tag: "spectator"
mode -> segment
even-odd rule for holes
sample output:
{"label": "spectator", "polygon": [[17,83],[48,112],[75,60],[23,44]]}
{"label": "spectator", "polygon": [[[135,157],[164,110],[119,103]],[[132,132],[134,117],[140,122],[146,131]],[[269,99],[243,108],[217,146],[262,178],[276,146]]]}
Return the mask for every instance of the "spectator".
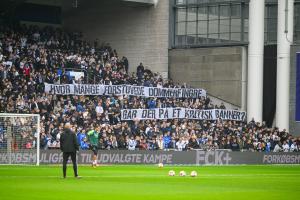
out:
{"label": "spectator", "polygon": [[128,150],[135,150],[136,148],[137,143],[133,136],[131,136],[129,140],[128,138]]}
{"label": "spectator", "polygon": [[198,149],[199,147],[199,145],[195,137],[192,137],[189,142],[188,144],[188,148],[191,149]]}
{"label": "spectator", "polygon": [[102,102],[103,101],[99,100],[98,104],[95,109],[96,113],[98,114],[102,114],[104,111],[102,106]]}
{"label": "spectator", "polygon": [[290,148],[290,152],[298,152],[299,150],[298,146],[296,141],[292,141],[294,142],[292,143]]}
{"label": "spectator", "polygon": [[289,144],[285,141],[283,141],[283,145],[282,146],[283,152],[289,152],[290,150]]}
{"label": "spectator", "polygon": [[[252,119],[250,123],[226,120],[204,121],[188,119],[147,120],[121,121],[120,110],[127,109],[180,107],[198,109],[206,109],[215,108],[226,109],[224,103],[215,106],[207,96],[193,99],[167,98],[154,98],[126,96],[94,96],[52,95],[44,93],[44,83],[56,83],[61,84],[76,83],[103,84],[107,85],[116,84],[124,84],[174,88],[188,88],[188,85],[175,83],[170,79],[165,79],[159,74],[145,68],[141,62],[137,69],[136,73],[128,74],[129,62],[125,56],[120,59],[117,51],[112,49],[108,43],[99,44],[97,40],[90,44],[82,39],[82,35],[77,33],[71,33],[49,27],[40,28],[33,26],[21,26],[13,29],[6,27],[1,27],[0,32],[6,37],[0,38],[0,96],[0,112],[27,113],[37,113],[41,115],[40,145],[42,149],[59,148],[59,139],[64,125],[69,122],[76,130],[81,149],[89,148],[86,138],[87,130],[99,124],[103,124],[97,142],[101,149],[180,149],[180,150],[201,148],[209,150],[217,148],[224,149],[258,151],[282,151],[279,142],[284,143],[283,147],[284,151],[299,151],[299,139],[292,136],[285,130],[280,131],[276,128],[267,128],[265,123],[259,123]],[[36,143],[33,131],[26,130],[15,138],[22,138],[23,144],[15,148],[34,148]],[[84,78],[70,79],[65,69],[70,67],[84,72]],[[6,145],[5,135],[0,133],[0,148]]]}
{"label": "spectator", "polygon": [[179,137],[181,138],[176,142],[176,146],[178,151],[182,151],[185,150],[187,143],[184,139],[183,137]]}
{"label": "spectator", "polygon": [[88,140],[88,139],[83,129],[81,132],[80,130],[77,134],[78,143],[80,147],[80,149],[85,150],[89,149]]}
{"label": "spectator", "polygon": [[170,148],[171,144],[171,139],[170,132],[168,132],[164,135],[163,139],[164,149],[166,149]]}
{"label": "spectator", "polygon": [[122,60],[126,73],[127,75],[128,73],[129,66],[129,62],[127,58],[127,57],[123,56]]}
{"label": "spectator", "polygon": [[240,149],[240,148],[239,144],[238,144],[236,139],[234,138],[231,144],[231,150],[234,151],[239,151]]}
{"label": "spectator", "polygon": [[281,146],[281,143],[280,142],[276,144],[274,148],[273,152],[281,152],[283,150]]}

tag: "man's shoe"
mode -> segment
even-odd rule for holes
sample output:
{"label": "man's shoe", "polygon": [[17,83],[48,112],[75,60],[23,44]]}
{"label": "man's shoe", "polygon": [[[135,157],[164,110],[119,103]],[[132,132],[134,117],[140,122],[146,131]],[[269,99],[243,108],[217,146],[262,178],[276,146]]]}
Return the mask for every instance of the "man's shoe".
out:
{"label": "man's shoe", "polygon": [[79,176],[75,176],[76,179],[81,179],[83,177]]}

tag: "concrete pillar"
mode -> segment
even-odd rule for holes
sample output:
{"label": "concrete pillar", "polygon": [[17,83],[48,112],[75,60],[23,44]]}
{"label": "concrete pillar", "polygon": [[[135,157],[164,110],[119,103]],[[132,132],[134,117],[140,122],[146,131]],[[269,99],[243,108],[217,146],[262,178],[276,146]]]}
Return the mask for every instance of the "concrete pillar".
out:
{"label": "concrete pillar", "polygon": [[247,51],[246,47],[242,47],[242,78],[241,83],[242,81],[241,102],[241,110],[246,111],[247,101]]}
{"label": "concrete pillar", "polygon": [[280,130],[284,129],[289,130],[289,101],[290,93],[289,89],[290,77],[290,46],[293,41],[293,26],[294,0],[278,0],[278,11],[277,44],[277,75],[276,98],[276,125]]}
{"label": "concrete pillar", "polygon": [[251,121],[253,117],[257,122],[262,122],[262,114],[263,92],[263,62],[264,40],[264,18],[265,0],[250,0],[249,7],[249,35],[248,58],[248,69],[247,102],[247,120]]}

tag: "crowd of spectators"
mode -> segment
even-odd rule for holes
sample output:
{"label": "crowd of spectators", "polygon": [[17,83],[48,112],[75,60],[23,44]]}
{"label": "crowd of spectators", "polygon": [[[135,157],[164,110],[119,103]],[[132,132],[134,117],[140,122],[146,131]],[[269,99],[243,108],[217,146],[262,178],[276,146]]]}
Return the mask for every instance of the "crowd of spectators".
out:
{"label": "crowd of spectators", "polygon": [[[284,130],[279,130],[275,128],[269,128],[263,123],[258,123],[253,120],[249,123],[236,121],[224,120],[206,121],[183,119],[161,120],[144,120],[122,121],[120,115],[120,109],[181,107],[199,109],[208,109],[215,108],[226,109],[224,105],[213,105],[210,99],[206,97],[195,99],[153,98],[130,96],[77,96],[69,95],[63,96],[44,93],[44,83],[54,83],[58,84],[71,83],[126,84],[160,87],[188,87],[184,84],[175,83],[170,79],[164,80],[161,75],[150,70],[141,63],[134,69],[129,70],[129,62],[126,57],[122,57],[106,43],[99,44],[98,39],[92,43],[85,41],[81,33],[69,33],[62,30],[49,27],[43,28],[22,25],[14,28],[0,27],[0,112],[15,113],[36,113],[41,115],[40,145],[42,149],[59,148],[59,139],[65,123],[69,122],[76,133],[81,149],[89,149],[87,133],[90,129],[100,132],[99,149],[160,150],[166,150],[173,149],[181,151],[195,149],[230,149],[234,151],[246,150],[251,151],[280,151],[289,152],[298,151],[300,147],[300,139],[294,137]],[[19,148],[35,148],[35,137],[33,133],[25,136],[31,139]],[[66,70],[71,69],[84,72],[84,76],[76,79],[67,75]],[[4,127],[0,125],[0,148],[4,148],[5,144]],[[129,71],[137,71],[130,74]]]}

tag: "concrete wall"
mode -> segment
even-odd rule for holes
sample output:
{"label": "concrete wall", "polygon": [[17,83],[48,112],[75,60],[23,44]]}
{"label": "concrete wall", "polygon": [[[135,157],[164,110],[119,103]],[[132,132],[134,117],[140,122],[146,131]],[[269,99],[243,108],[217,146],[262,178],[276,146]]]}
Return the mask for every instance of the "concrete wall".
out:
{"label": "concrete wall", "polygon": [[290,110],[289,108],[290,117],[289,115],[290,121],[290,132],[291,134],[300,136],[300,122],[296,122],[295,119],[295,115],[296,107],[295,109],[296,103],[296,52],[300,52],[300,45],[296,45],[291,47],[291,59],[290,78]]}
{"label": "concrete wall", "polygon": [[169,2],[165,0],[158,1],[157,6],[143,6],[143,4],[133,4],[129,2],[116,0],[104,1],[91,0],[85,1],[80,1],[77,8],[72,7],[72,1],[66,0],[63,4],[63,25],[65,29],[76,31],[82,31],[87,40],[93,40],[98,38],[100,42],[109,42],[113,48],[116,49],[120,56],[125,56],[129,59],[130,71],[136,71],[136,66],[141,62],[147,67],[156,72],[161,72],[167,75],[168,67],[168,55],[169,11]]}
{"label": "concrete wall", "polygon": [[57,6],[59,6],[59,8],[62,4],[62,0],[26,0],[26,3],[29,3],[42,5]]}
{"label": "concrete wall", "polygon": [[241,105],[242,70],[242,47],[214,47],[210,48],[177,49],[169,50],[169,75],[174,81],[183,83],[184,82],[192,86],[206,89],[208,93],[236,105],[240,107]]}

